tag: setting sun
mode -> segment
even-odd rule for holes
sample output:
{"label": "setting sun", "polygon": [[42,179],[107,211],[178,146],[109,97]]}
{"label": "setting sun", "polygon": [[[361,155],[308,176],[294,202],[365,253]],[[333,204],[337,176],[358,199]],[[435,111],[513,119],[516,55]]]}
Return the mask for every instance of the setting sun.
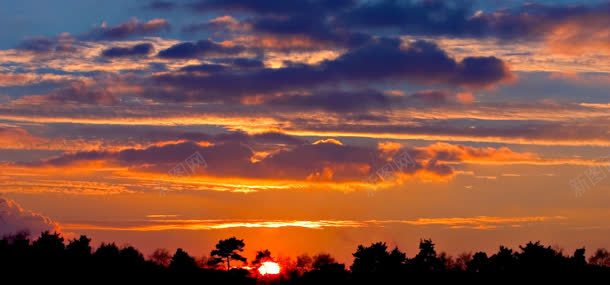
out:
{"label": "setting sun", "polygon": [[259,273],[262,275],[272,275],[279,274],[280,272],[280,267],[278,263],[269,261],[267,262],[263,262],[261,266],[258,269]]}

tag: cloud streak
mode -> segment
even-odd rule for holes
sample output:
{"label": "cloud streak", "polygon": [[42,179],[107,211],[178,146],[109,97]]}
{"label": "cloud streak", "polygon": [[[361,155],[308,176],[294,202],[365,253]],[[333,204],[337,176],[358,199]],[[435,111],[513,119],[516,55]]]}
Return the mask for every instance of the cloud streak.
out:
{"label": "cloud streak", "polygon": [[491,230],[506,227],[519,227],[533,223],[555,223],[566,219],[566,217],[558,216],[504,217],[478,216],[476,217],[441,218],[421,218],[413,220],[364,220],[360,221],[354,220],[200,220],[160,219],[143,221],[134,225],[114,225],[110,223],[65,223],[61,226],[66,229],[73,230],[116,231],[130,231],[139,232],[185,230],[201,231],[230,229],[235,228],[283,228],[290,227],[317,230],[331,228],[356,228],[381,227],[400,224],[420,227],[429,226],[442,226],[454,229],[464,229]]}

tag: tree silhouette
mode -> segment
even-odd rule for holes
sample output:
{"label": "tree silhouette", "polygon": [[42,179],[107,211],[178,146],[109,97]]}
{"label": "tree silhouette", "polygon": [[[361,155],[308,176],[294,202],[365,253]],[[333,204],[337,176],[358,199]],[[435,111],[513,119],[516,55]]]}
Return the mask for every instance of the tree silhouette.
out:
{"label": "tree silhouette", "polygon": [[145,260],[142,254],[137,249],[132,246],[127,246],[122,248],[119,252],[120,260],[122,262],[120,262],[122,266],[141,267],[144,263]]}
{"label": "tree silhouette", "polygon": [[167,249],[159,248],[152,253],[149,257],[150,260],[157,264],[165,267],[169,266],[170,260],[171,262],[172,257]]}
{"label": "tree silhouette", "polygon": [[443,268],[445,270],[450,270],[454,268],[455,268],[455,261],[453,257],[447,253],[445,252],[441,252],[438,256],[439,263],[443,266],[440,267]]}
{"label": "tree silhouette", "polygon": [[94,261],[94,266],[99,268],[107,272],[115,272],[119,270],[120,249],[113,243],[102,243],[95,251],[93,255]]}
{"label": "tree silhouette", "polygon": [[605,266],[609,267],[610,265],[610,254],[606,249],[600,248],[595,251],[594,255],[589,258],[589,263],[599,266]]}
{"label": "tree silhouette", "polygon": [[408,260],[406,256],[406,253],[402,252],[396,247],[390,252],[389,258],[388,256],[387,263],[388,269],[392,271],[396,271],[402,269],[404,264],[409,261]]}
{"label": "tree silhouette", "polygon": [[[138,249],[132,246],[117,247],[114,243],[103,243],[92,253],[91,240],[85,236],[70,240],[64,247],[63,237],[57,233],[44,232],[31,243],[26,231],[17,234],[4,236],[0,241],[0,271],[7,280],[17,279],[26,283],[36,276],[56,276],[66,283],[82,283],[97,281],[106,283],[120,281],[139,283],[184,283],[191,282],[215,284],[274,284],[278,282],[297,285],[320,284],[405,284],[423,278],[431,283],[446,283],[451,282],[477,284],[496,284],[499,280],[509,282],[521,282],[525,280],[545,280],[544,284],[554,281],[565,281],[567,277],[577,277],[582,284],[589,278],[610,276],[610,253],[603,249],[597,250],[587,262],[584,248],[577,248],[571,256],[564,255],[562,251],[536,242],[531,242],[519,247],[520,252],[501,246],[498,251],[490,256],[483,252],[460,254],[455,260],[445,253],[437,254],[434,243],[430,240],[420,240],[420,251],[412,259],[396,248],[390,251],[384,242],[373,243],[369,246],[358,245],[350,271],[346,270],[345,265],[337,262],[330,254],[323,253],[311,257],[304,255],[298,257],[294,265],[288,259],[281,261],[283,274],[277,279],[268,279],[261,283],[255,269],[235,268],[225,270],[224,265],[230,268],[230,260],[246,260],[237,257],[244,247],[243,241],[235,238],[220,241],[215,250],[215,256],[223,265],[222,269],[200,267],[196,260],[182,249],[177,249],[173,257],[165,250],[157,250],[146,260]],[[269,250],[257,251],[253,264],[258,264],[272,258]]]}
{"label": "tree silhouette", "polygon": [[573,266],[578,267],[582,267],[587,264],[585,252],[586,254],[586,252],[585,248],[580,248],[576,249],[573,255],[570,259],[572,267]]}
{"label": "tree silhouette", "polygon": [[331,265],[336,263],[336,259],[329,254],[325,253],[321,253],[314,256],[312,262],[312,269],[316,270],[320,270],[327,266]]}
{"label": "tree silhouette", "polygon": [[500,246],[498,253],[495,254],[490,257],[489,260],[492,271],[498,271],[502,272],[509,271],[513,269],[517,266],[517,257],[513,251],[513,250],[503,246]]}
{"label": "tree silhouette", "polygon": [[524,270],[529,271],[542,271],[547,272],[553,270],[553,268],[559,268],[563,256],[559,254],[553,249],[550,246],[546,247],[542,245],[539,241],[535,242],[536,243],[530,242],[523,246],[519,246],[522,252],[517,254],[519,261],[520,265]]}
{"label": "tree silhouette", "polygon": [[105,244],[107,243],[102,243],[94,253],[94,256],[99,259],[104,260],[116,260],[118,259],[120,255],[120,251],[118,247],[113,243]]}
{"label": "tree silhouette", "polygon": [[484,252],[478,252],[473,255],[471,260],[467,263],[467,267],[468,271],[475,272],[486,272],[489,267],[489,259],[486,253]]}
{"label": "tree silhouette", "polygon": [[66,247],[66,251],[69,257],[81,259],[90,256],[92,249],[90,244],[91,240],[82,234],[78,239],[74,239],[70,241]]}
{"label": "tree silhouette", "polygon": [[438,258],[435,250],[435,246],[431,239],[425,239],[420,241],[419,248],[420,250],[413,260],[413,264],[418,271],[428,272],[433,271],[440,271],[444,269],[443,261]]}
{"label": "tree silhouette", "polygon": [[56,258],[62,254],[64,250],[65,246],[63,242],[64,240],[59,233],[56,232],[52,234],[48,231],[42,232],[40,237],[32,243],[33,249],[39,252],[42,256],[45,256],[51,258]]}
{"label": "tree silhouette", "polygon": [[394,248],[390,253],[387,249],[387,244],[380,242],[371,244],[368,248],[361,245],[359,245],[354,255],[354,261],[351,267],[352,273],[356,276],[376,275],[384,273],[399,271],[406,262],[406,254],[399,251],[398,248]]}
{"label": "tree silhouette", "polygon": [[321,253],[314,256],[312,262],[312,270],[304,273],[302,279],[302,284],[345,284],[349,277],[349,272],[345,268],[344,264],[337,263],[333,257],[329,254]]}
{"label": "tree silhouette", "polygon": [[459,271],[466,271],[468,266],[468,263],[472,260],[473,256],[471,252],[465,252],[460,254],[456,257],[453,269]]}
{"label": "tree silhouette", "polygon": [[227,270],[231,269],[230,262],[232,260],[238,260],[246,263],[246,258],[240,255],[240,252],[243,252],[245,245],[244,241],[236,238],[237,237],[232,237],[224,240],[221,240],[216,244],[215,249],[211,251],[211,256],[219,262],[221,261],[226,262]]}
{"label": "tree silhouette", "polygon": [[296,266],[297,270],[302,271],[307,271],[311,269],[313,260],[310,256],[306,254],[302,254],[296,258]]}
{"label": "tree silhouette", "polygon": [[2,245],[2,254],[0,254],[0,257],[6,256],[0,262],[0,268],[7,268],[11,266],[16,266],[21,265],[25,266],[30,261],[30,257],[32,254],[30,246],[29,232],[25,230],[16,232],[15,234],[9,234],[3,237],[3,241],[0,245]]}
{"label": "tree silhouette", "polygon": [[271,252],[267,249],[261,251],[257,251],[255,258],[252,263],[253,266],[257,267],[263,263],[264,262],[268,261],[272,261],[273,259],[271,256]]}
{"label": "tree silhouette", "polygon": [[178,248],[173,256],[169,265],[169,269],[175,272],[187,273],[191,273],[199,269],[196,262],[194,258],[192,257],[186,252],[180,248]]}

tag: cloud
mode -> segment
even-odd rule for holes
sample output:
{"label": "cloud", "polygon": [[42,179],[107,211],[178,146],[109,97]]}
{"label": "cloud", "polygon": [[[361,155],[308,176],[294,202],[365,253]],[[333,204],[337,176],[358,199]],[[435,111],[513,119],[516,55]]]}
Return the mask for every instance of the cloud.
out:
{"label": "cloud", "polygon": [[506,147],[495,148],[489,147],[483,147],[477,148],[468,146],[444,143],[439,142],[425,147],[419,148],[421,152],[419,156],[442,161],[492,161],[497,163],[515,161],[530,161],[539,160],[540,158],[537,154],[525,152],[515,152]]}
{"label": "cloud", "polygon": [[167,20],[158,18],[143,22],[134,18],[126,22],[113,26],[109,26],[104,22],[98,27],[94,29],[84,36],[85,39],[96,40],[120,40],[127,39],[131,37],[156,34],[165,31],[169,30],[170,26],[169,22]]}
{"label": "cloud", "polygon": [[54,37],[36,37],[28,38],[22,41],[16,48],[20,50],[38,53],[50,53],[55,52],[60,53],[73,52],[77,51],[77,45],[76,40],[69,33],[63,33],[58,36]]}
{"label": "cloud", "polygon": [[[286,3],[275,1],[268,3],[241,0],[221,1],[202,0],[189,6],[196,11],[206,12],[215,11],[234,13],[244,13],[249,16],[240,21],[248,26],[251,32],[285,38],[299,36],[319,42],[324,42],[342,46],[356,46],[365,43],[363,39],[372,33],[381,32],[387,35],[440,36],[474,38],[484,38],[491,37],[504,40],[510,39],[534,41],[540,41],[550,37],[548,44],[558,49],[570,43],[578,43],[580,39],[586,45],[570,44],[576,50],[594,50],[592,46],[596,46],[607,52],[603,43],[608,41],[608,15],[610,4],[602,1],[597,3],[559,4],[554,5],[527,3],[513,8],[488,11],[478,10],[475,1],[442,1],[438,0],[416,1],[353,1],[349,0],[331,1],[290,1]],[[212,25],[200,25],[195,29],[214,29]]]}
{"label": "cloud", "polygon": [[241,68],[263,68],[264,64],[261,60],[249,58],[235,58],[229,61],[235,66]]}
{"label": "cloud", "polygon": [[60,230],[58,224],[47,217],[24,209],[18,204],[15,201],[4,198],[0,198],[0,236],[11,234],[14,234],[20,231],[27,231],[33,235],[37,235],[44,231],[54,231],[59,232]]}
{"label": "cloud", "polygon": [[11,73],[0,73],[0,87],[18,87],[29,88],[33,86],[48,86],[50,87],[63,84],[69,81],[76,77],[68,75],[57,74],[51,73],[40,73],[33,71],[35,72]]}
{"label": "cloud", "polygon": [[[253,35],[270,41],[287,43],[292,41],[291,48],[311,46],[329,45],[333,46],[354,47],[360,45],[371,39],[370,35],[358,32],[353,32],[343,27],[338,27],[328,20],[331,13],[336,13],[357,3],[351,0],[327,1],[307,1],[289,1],[285,3],[278,1],[267,3],[247,1],[199,1],[189,6],[196,11],[206,12],[212,10],[226,12],[245,13],[249,15],[242,20],[237,20],[230,16],[223,16],[209,22],[189,25],[183,29],[188,32],[207,31],[218,31],[227,30],[243,32],[249,32]],[[304,42],[312,42],[304,46]]]}
{"label": "cloud", "polygon": [[99,104],[112,104],[118,102],[119,99],[117,98],[115,93],[108,89],[109,86],[102,84],[97,84],[87,81],[73,81],[66,84],[62,87],[53,91],[48,94],[41,97],[44,101],[56,103],[70,103]]}
{"label": "cloud", "polygon": [[510,227],[518,227],[533,223],[558,223],[567,219],[562,216],[522,216],[510,217],[488,216],[477,216],[475,217],[421,218],[409,220],[246,220],[216,220],[156,218],[140,221],[135,225],[118,222],[112,223],[94,223],[64,224],[64,228],[72,230],[128,231],[141,232],[177,230],[215,230],[237,228],[276,228],[293,227],[311,229],[338,228],[366,228],[393,225],[406,225],[422,227],[429,226],[443,226],[453,229],[460,229],[464,228],[482,230],[487,230]]}
{"label": "cloud", "polygon": [[587,53],[596,54],[610,55],[610,45],[607,43],[610,42],[610,17],[607,16],[610,11],[610,4],[605,8],[605,13],[593,12],[589,14],[574,16],[552,27],[545,37],[545,40],[549,48],[553,53],[573,55],[579,55]]}
{"label": "cloud", "polygon": [[141,231],[145,232],[152,231],[183,230],[215,230],[237,228],[277,228],[292,227],[312,229],[337,228],[346,228],[363,227],[367,224],[356,221],[330,220],[319,220],[315,221],[301,220],[288,220],[284,221],[280,220],[199,220],[193,219],[189,220],[169,219],[154,219],[156,220],[143,221],[138,225],[118,225],[94,223],[86,224],[67,224],[63,225],[64,228],[72,230],[90,230],[113,231]]}
{"label": "cloud", "polygon": [[394,27],[395,28],[417,34],[426,34],[455,33],[465,28],[464,25],[470,15],[472,1],[366,1],[340,14],[338,22],[348,26],[368,29]]}
{"label": "cloud", "polygon": [[85,165],[89,162],[101,162],[110,166],[126,167],[133,171],[160,173],[167,172],[183,160],[197,152],[205,159],[207,167],[204,171],[195,174],[212,177],[238,177],[255,179],[288,180],[315,180],[340,182],[361,181],[381,168],[391,158],[400,154],[409,155],[413,160],[407,165],[401,165],[399,171],[406,176],[414,176],[420,173],[435,177],[450,177],[455,173],[448,163],[475,162],[489,162],[532,161],[540,159],[536,155],[529,153],[519,153],[506,148],[479,148],[441,143],[434,144],[424,147],[405,147],[395,146],[390,154],[387,148],[368,147],[349,145],[335,139],[320,139],[310,143],[279,133],[269,133],[254,135],[245,135],[238,132],[215,136],[196,134],[182,136],[183,140],[152,144],[143,148],[128,148],[120,150],[97,150],[68,153],[39,162],[24,164],[31,166],[41,166],[64,167],[78,165]]}
{"label": "cloud", "polygon": [[[608,22],[607,14],[610,10],[609,3],[588,4],[550,5],[530,3],[514,8],[486,12],[474,8],[475,1],[368,1],[343,12],[338,18],[338,22],[344,25],[369,30],[374,29],[393,28],[404,34],[415,35],[465,37],[496,37],[502,39],[511,39],[538,40],[543,39],[568,23],[580,22],[596,23],[600,24],[599,20]],[[608,26],[594,25],[596,31],[604,29]],[[587,32],[583,31],[580,35],[588,38],[595,35],[586,36]]]}
{"label": "cloud", "polygon": [[244,47],[238,46],[230,46],[221,44],[208,40],[201,40],[196,42],[185,42],[174,45],[165,50],[161,50],[158,55],[159,57],[167,59],[176,59],[195,58],[208,55],[231,55],[240,53],[244,51]]}
{"label": "cloud", "polygon": [[13,86],[28,85],[37,81],[38,81],[38,76],[34,74],[29,73],[25,74],[15,73],[0,73],[0,87]]}
{"label": "cloud", "polygon": [[288,94],[280,96],[274,96],[264,100],[264,104],[272,106],[283,107],[288,107],[297,110],[315,109],[336,112],[350,112],[363,111],[385,107],[389,107],[391,100],[385,95],[379,92],[372,90],[368,91],[343,91],[317,92],[311,95],[305,94]]}
{"label": "cloud", "polygon": [[242,32],[252,30],[248,23],[241,22],[237,19],[232,16],[228,15],[223,15],[201,23],[197,23],[189,24],[183,27],[182,31],[186,33],[193,33],[211,31],[221,31]]}
{"label": "cloud", "polygon": [[464,228],[486,230],[504,227],[517,227],[532,223],[537,223],[560,222],[566,220],[567,218],[563,216],[536,216],[512,217],[476,216],[478,217],[460,217],[438,218],[421,218],[414,220],[406,220],[398,221],[396,222],[401,223],[418,226],[431,226],[438,225],[447,226],[453,229],[460,229]]}
{"label": "cloud", "polygon": [[[325,142],[314,144],[306,144],[286,149],[278,148],[272,149],[260,148],[255,145],[250,146],[234,142],[215,143],[205,146],[192,142],[181,142],[149,147],[144,149],[127,149],[116,152],[112,151],[94,151],[66,154],[42,162],[41,166],[65,167],[89,162],[100,161],[110,165],[117,165],[140,171],[160,173],[166,173],[178,163],[175,157],[181,157],[185,159],[195,153],[200,153],[205,159],[209,167],[203,172],[197,174],[214,177],[232,177],[255,178],[277,180],[304,180],[311,175],[321,171],[330,171],[334,174],[324,179],[330,181],[357,181],[365,178],[370,167],[371,150],[352,146],[339,145],[331,142]],[[256,150],[269,151],[269,155],[256,159]],[[419,168],[414,166],[413,173]],[[448,174],[443,171],[442,175]]]}
{"label": "cloud", "polygon": [[[362,47],[351,50],[333,60],[327,60],[318,65],[292,65],[276,69],[262,68],[243,73],[224,73],[208,75],[169,73],[153,77],[155,88],[172,87],[183,91],[182,99],[176,96],[174,100],[188,100],[199,101],[230,100],[230,98],[253,94],[310,89],[327,85],[335,85],[339,83],[404,82],[405,81],[426,84],[440,84],[481,88],[489,86],[514,78],[508,68],[500,59],[493,57],[467,57],[458,62],[450,57],[434,43],[426,41],[415,41],[404,47],[399,39],[382,38]],[[184,48],[178,48],[166,54],[177,57],[194,56],[200,52],[199,48],[192,49],[193,43]],[[172,94],[165,94],[162,98],[170,99]],[[161,51],[160,56],[167,52]]]}
{"label": "cloud", "polygon": [[[553,145],[580,146],[610,146],[610,139],[606,128],[600,127],[599,122],[593,123],[554,121],[532,121],[514,124],[505,121],[487,124],[484,120],[467,128],[453,120],[438,120],[410,121],[412,124],[401,124],[378,122],[374,124],[356,124],[308,122],[299,122],[293,125],[291,130],[283,130],[287,133],[294,135],[306,135],[344,137],[360,137],[390,139],[466,142],[481,142],[538,145],[547,146]],[[462,114],[454,117],[453,119],[464,117],[463,109],[461,109]],[[419,112],[413,112],[426,117],[428,116]],[[442,110],[443,117],[448,110]],[[409,115],[409,111],[399,118]],[[440,113],[436,113],[432,117]]]}
{"label": "cloud", "polygon": [[26,130],[20,127],[4,126],[0,125],[0,143],[3,149],[27,149],[34,146],[45,144],[46,140],[31,134]]}
{"label": "cloud", "polygon": [[130,47],[113,47],[106,49],[102,51],[101,55],[105,57],[123,57],[140,56],[144,56],[150,54],[154,49],[153,45],[149,43],[138,44]]}
{"label": "cloud", "polygon": [[451,104],[462,104],[472,102],[467,100],[473,100],[472,96],[436,90],[425,90],[406,95],[396,96],[375,90],[349,91],[335,90],[337,91],[316,91],[312,94],[305,93],[277,94],[261,98],[258,103],[274,107],[285,108],[298,111],[307,110],[319,110],[340,113],[364,113],[379,110],[388,110],[399,109],[409,106],[437,106]]}
{"label": "cloud", "polygon": [[[259,102],[252,102],[240,107],[235,104],[196,104],[185,110],[181,104],[166,103],[160,104],[144,98],[138,103],[129,101],[134,94],[126,94],[122,103],[110,108],[103,108],[98,104],[78,104],[78,112],[73,112],[75,104],[55,104],[53,108],[42,110],[36,107],[43,103],[55,103],[63,101],[34,101],[17,104],[14,99],[10,105],[0,106],[2,120],[18,123],[29,123],[100,126],[106,125],[116,127],[137,126],[141,128],[153,127],[163,129],[170,125],[185,128],[189,126],[214,127],[221,126],[228,129],[253,133],[275,130],[297,136],[346,137],[457,142],[482,142],[548,146],[552,145],[593,146],[609,146],[607,110],[598,107],[603,105],[574,104],[552,105],[544,103],[512,104],[500,102],[479,102],[469,105],[452,103],[454,93],[447,93],[447,102],[435,103],[438,91],[430,90],[419,96],[423,91],[408,95],[387,97],[392,99],[387,109],[368,109],[363,113],[357,108],[352,112],[329,112],[313,106],[265,105],[265,99],[274,98],[274,94],[264,96]],[[108,90],[121,89],[121,81],[109,81]],[[315,96],[315,94],[302,93],[301,96]],[[183,93],[175,90],[175,96]],[[144,90],[137,94],[146,94]]]}
{"label": "cloud", "polygon": [[[468,23],[482,25],[482,36],[493,35],[508,39],[543,39],[558,28],[568,23],[578,22],[582,23],[591,20],[589,23],[593,23],[598,20],[608,21],[607,15],[610,10],[610,3],[604,2],[594,4],[555,5],[533,4],[526,4],[520,7],[513,9],[496,11],[492,13],[478,13],[468,19]],[[470,33],[477,28],[470,24],[468,33]],[[597,25],[596,28],[604,28]]]}
{"label": "cloud", "polygon": [[250,58],[229,58],[227,59],[221,59],[215,60],[219,63],[207,63],[192,65],[188,65],[180,68],[180,71],[195,73],[201,72],[206,73],[216,73],[224,71],[232,70],[236,70],[255,69],[264,67],[264,63],[258,59]]}
{"label": "cloud", "polygon": [[[317,14],[308,14],[299,16],[283,17],[258,17],[244,23],[255,33],[275,38],[279,41],[283,41],[298,38],[311,41],[313,42],[312,46],[327,46],[350,47],[357,47],[365,44],[373,38],[368,33],[354,32],[347,29],[341,29],[324,20],[323,15]],[[292,47],[297,49],[297,46]]]}
{"label": "cloud", "polygon": [[182,67],[180,70],[181,71],[196,73],[200,72],[209,73],[221,72],[227,69],[227,66],[219,64],[200,64],[196,65],[190,65]]}

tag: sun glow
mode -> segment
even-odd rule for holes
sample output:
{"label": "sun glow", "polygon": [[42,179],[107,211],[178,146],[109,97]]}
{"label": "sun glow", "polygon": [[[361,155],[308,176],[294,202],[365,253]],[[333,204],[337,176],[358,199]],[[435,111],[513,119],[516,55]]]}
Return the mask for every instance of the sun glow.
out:
{"label": "sun glow", "polygon": [[268,262],[263,262],[262,264],[258,269],[259,273],[262,275],[272,275],[279,274],[280,272],[280,267],[278,263],[270,261],[266,261]]}

